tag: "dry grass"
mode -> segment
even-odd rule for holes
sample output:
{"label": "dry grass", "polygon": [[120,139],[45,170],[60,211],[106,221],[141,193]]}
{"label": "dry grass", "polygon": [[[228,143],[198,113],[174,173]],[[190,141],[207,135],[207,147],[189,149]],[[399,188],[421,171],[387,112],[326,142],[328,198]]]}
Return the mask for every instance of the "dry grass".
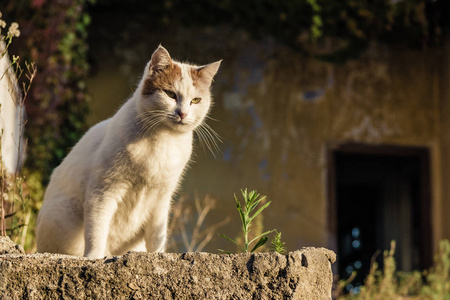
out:
{"label": "dry grass", "polygon": [[168,232],[170,239],[167,246],[167,251],[172,252],[201,252],[216,234],[217,229],[228,223],[230,219],[226,218],[215,224],[206,226],[205,221],[208,215],[215,207],[216,200],[211,195],[206,195],[202,200],[197,195],[194,200],[194,206],[190,205],[187,197],[183,196],[173,205],[172,212],[172,216]]}
{"label": "dry grass", "polygon": [[429,300],[450,300],[450,242],[447,240],[442,240],[440,244],[438,252],[435,256],[433,267],[428,270],[421,272],[417,271],[411,272],[401,272],[397,271],[394,257],[395,247],[395,242],[392,242],[390,251],[384,251],[383,260],[383,269],[379,269],[377,263],[373,260],[370,271],[366,279],[364,286],[362,286],[359,293],[351,293],[344,295],[343,290],[346,285],[351,282],[353,276],[347,280],[339,282],[334,292],[334,298],[341,300],[361,300],[365,299],[382,300],[412,299]]}

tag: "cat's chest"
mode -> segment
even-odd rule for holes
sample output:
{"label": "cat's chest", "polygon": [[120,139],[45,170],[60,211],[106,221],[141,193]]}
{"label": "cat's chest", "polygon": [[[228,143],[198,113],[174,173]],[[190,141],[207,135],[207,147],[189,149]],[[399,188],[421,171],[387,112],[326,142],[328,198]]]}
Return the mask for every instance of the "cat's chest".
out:
{"label": "cat's chest", "polygon": [[164,179],[170,179],[173,177],[177,177],[181,174],[191,155],[192,149],[192,139],[187,138],[169,139],[152,139],[140,141],[130,145],[126,148],[130,159],[135,168],[141,171],[142,174],[149,177],[149,179],[155,178]]}

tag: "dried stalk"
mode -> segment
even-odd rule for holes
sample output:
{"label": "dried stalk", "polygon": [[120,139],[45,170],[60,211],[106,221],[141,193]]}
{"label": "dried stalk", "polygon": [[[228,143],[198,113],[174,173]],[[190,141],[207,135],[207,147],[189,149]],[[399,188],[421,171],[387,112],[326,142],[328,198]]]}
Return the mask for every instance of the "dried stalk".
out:
{"label": "dried stalk", "polygon": [[202,201],[199,197],[195,197],[194,201],[195,209],[195,215],[192,211],[192,207],[186,206],[185,197],[181,197],[179,201],[174,206],[172,212],[172,221],[169,228],[172,238],[169,247],[177,251],[178,251],[178,244],[176,240],[177,236],[181,241],[185,252],[195,252],[202,251],[215,235],[217,229],[221,227],[230,221],[228,217],[213,225],[204,228],[204,224],[207,216],[215,207],[215,201],[211,196],[207,195]]}

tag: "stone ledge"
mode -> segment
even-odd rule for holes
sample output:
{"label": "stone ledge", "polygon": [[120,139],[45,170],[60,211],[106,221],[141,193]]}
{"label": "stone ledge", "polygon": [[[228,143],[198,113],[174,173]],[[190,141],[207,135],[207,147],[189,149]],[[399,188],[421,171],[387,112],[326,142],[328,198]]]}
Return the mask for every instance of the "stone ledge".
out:
{"label": "stone ledge", "polygon": [[0,255],[11,254],[25,254],[25,252],[22,246],[18,245],[17,246],[14,242],[13,243],[9,237],[1,237],[0,235]]}
{"label": "stone ledge", "polygon": [[332,279],[331,265],[335,260],[335,252],[322,248],[304,248],[284,255],[273,253],[267,253],[220,255],[199,252],[182,254],[131,252],[126,255],[93,260],[84,258],[53,254],[34,254],[30,255],[16,254],[0,255],[0,299],[184,299],[331,299]]}

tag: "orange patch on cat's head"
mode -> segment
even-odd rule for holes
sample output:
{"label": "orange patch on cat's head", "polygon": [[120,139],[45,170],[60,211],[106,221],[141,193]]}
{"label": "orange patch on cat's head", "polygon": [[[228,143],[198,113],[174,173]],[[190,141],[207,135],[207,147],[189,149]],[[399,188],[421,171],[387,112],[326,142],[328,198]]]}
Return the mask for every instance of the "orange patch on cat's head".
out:
{"label": "orange patch on cat's head", "polygon": [[171,90],[173,87],[173,83],[178,80],[181,80],[182,73],[181,69],[177,64],[173,62],[167,50],[164,47],[160,46],[153,54],[151,59],[149,65],[148,75],[144,82],[142,93],[144,95],[150,95],[159,90]]}
{"label": "orange patch on cat's head", "polygon": [[158,70],[150,73],[150,75],[145,80],[142,92],[143,95],[150,95],[157,91],[168,90],[173,90],[173,82],[181,80],[181,69],[179,66],[172,62],[169,66],[162,70]]}

